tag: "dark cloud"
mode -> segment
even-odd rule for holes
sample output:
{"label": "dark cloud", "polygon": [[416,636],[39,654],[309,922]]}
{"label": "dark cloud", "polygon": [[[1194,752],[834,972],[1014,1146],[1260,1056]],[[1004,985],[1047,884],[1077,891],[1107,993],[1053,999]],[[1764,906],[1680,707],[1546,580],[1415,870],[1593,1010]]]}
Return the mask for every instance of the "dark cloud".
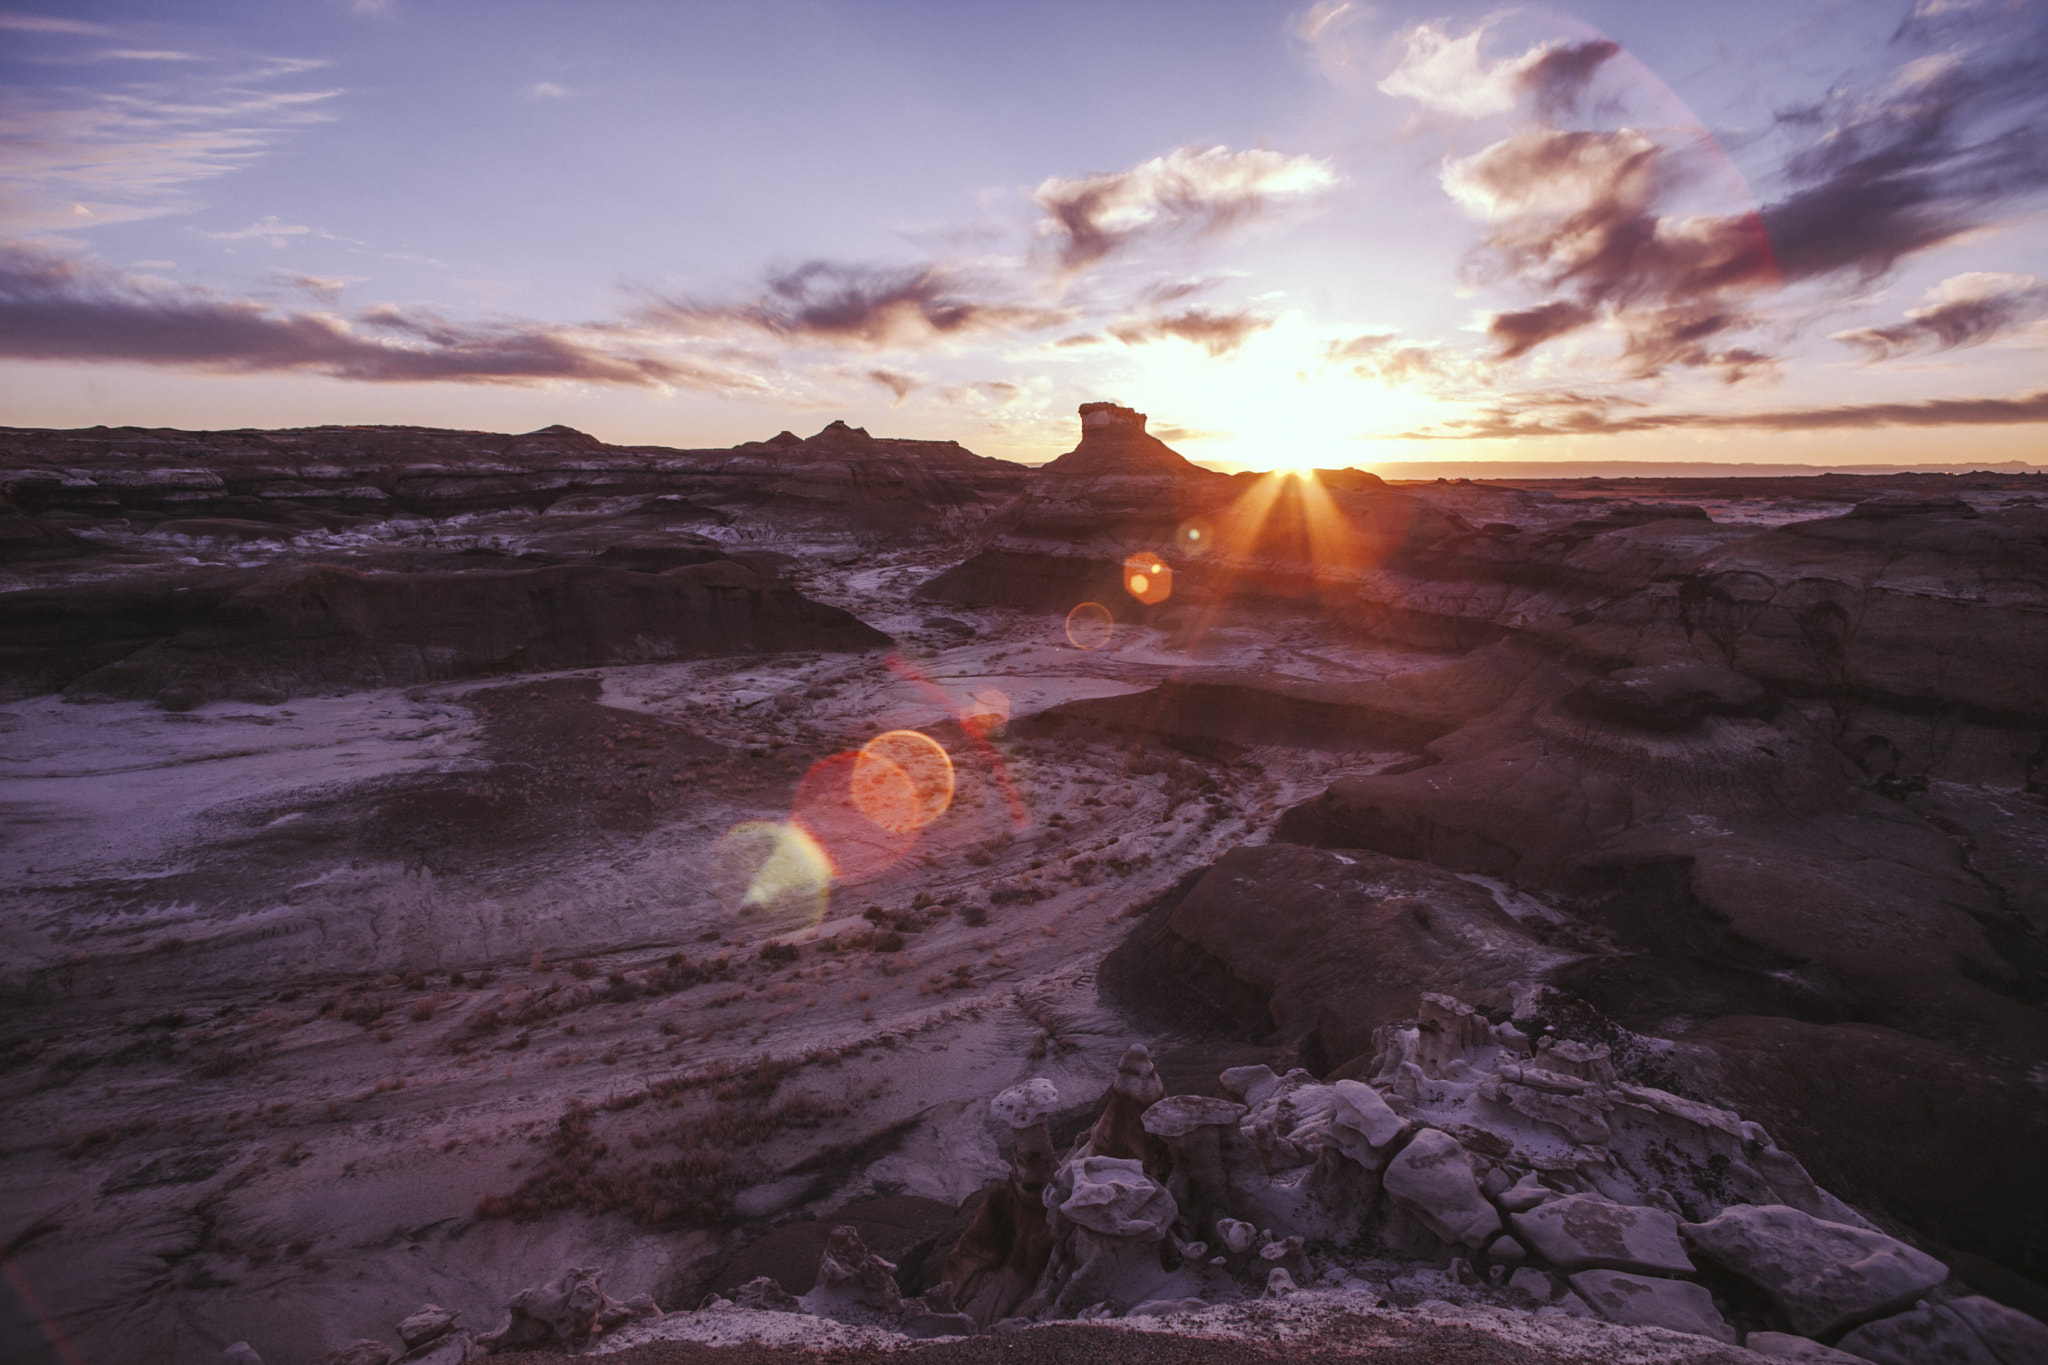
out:
{"label": "dark cloud", "polygon": [[883,368],[874,368],[865,372],[864,378],[889,390],[895,395],[896,402],[900,403],[915,389],[919,386],[919,380],[912,376]]}
{"label": "dark cloud", "polygon": [[1247,312],[1217,313],[1204,309],[1191,309],[1176,315],[1108,327],[1109,333],[1127,345],[1136,346],[1161,338],[1178,338],[1199,345],[1213,358],[1235,353],[1251,335],[1275,325],[1273,318]]}
{"label": "dark cloud", "polygon": [[919,347],[981,333],[1022,331],[1058,325],[1068,316],[1059,311],[973,297],[973,290],[941,265],[900,268],[874,267],[838,262],[814,261],[770,277],[765,294],[747,304],[721,305],[663,299],[643,310],[649,321],[698,331],[741,327],[795,342],[844,347]]}
{"label": "dark cloud", "polygon": [[1060,338],[1050,344],[1056,348],[1073,348],[1097,345],[1102,343],[1103,339],[1098,333],[1079,333]]}
{"label": "dark cloud", "polygon": [[1255,218],[1275,199],[1306,194],[1335,183],[1324,161],[1262,149],[1233,152],[1221,146],[1203,150],[1183,148],[1125,170],[1076,178],[1051,178],[1040,184],[1033,198],[1048,215],[1047,230],[1057,239],[1059,264],[1070,270],[1093,265],[1134,240],[1186,231],[1215,234]]}
{"label": "dark cloud", "polygon": [[2016,398],[1952,399],[1853,405],[1747,413],[1653,413],[1637,411],[1618,416],[1610,400],[1580,395],[1553,396],[1546,401],[1518,401],[1487,410],[1478,418],[1448,422],[1440,429],[1403,433],[1403,440],[1461,440],[1556,436],[1588,436],[1675,429],[1749,429],[1781,431],[2030,424],[2048,422],[2048,390]]}
{"label": "dark cloud", "polygon": [[1951,350],[1981,344],[2048,313],[2048,289],[2031,276],[1972,274],[1952,278],[1934,291],[1936,301],[1925,307],[1909,310],[1905,322],[1885,327],[1855,329],[1833,334],[1833,338],[1862,349],[1871,360],[1879,360],[1910,352]]}
{"label": "dark cloud", "polygon": [[[1481,282],[1514,282],[1551,296],[1546,303],[1497,315],[1492,329],[1506,361],[1600,317],[1614,322],[1624,339],[1619,362],[1637,378],[1675,367],[1712,369],[1733,382],[1770,365],[1768,355],[1728,339],[1758,324],[1752,303],[1760,291],[1784,283],[1838,276],[1865,285],[1908,257],[1983,227],[2014,201],[2048,187],[2048,140],[2038,131],[2048,114],[2048,6],[2024,6],[1963,16],[1938,31],[1910,22],[1895,40],[1892,69],[1875,92],[1838,90],[1819,103],[1781,114],[1777,130],[1796,142],[1782,169],[1784,191],[1757,213],[1683,215],[1667,207],[1720,156],[1710,139],[1666,142],[1634,130],[1582,131],[1530,126],[1446,168],[1445,188],[1491,224],[1469,270]],[[1594,46],[1550,49],[1518,70],[1555,109],[1566,109],[1604,58]],[[1933,323],[1891,340],[1887,328],[1850,339],[1881,351],[1945,337]],[[1978,326],[2000,327],[1992,308],[1957,308],[1941,320],[1967,339]]]}
{"label": "dark cloud", "polygon": [[1842,272],[1866,280],[1882,275],[1901,260],[1980,227],[2009,201],[2048,186],[2048,145],[2040,131],[2048,110],[2048,7],[2018,5],[1965,13],[1960,8],[1939,24],[1909,19],[1893,41],[1902,65],[1882,90],[1873,94],[1836,89],[1821,101],[1781,113],[1779,127],[1801,141],[1784,168],[1791,190],[1763,212],[1777,266],[1789,280]]}
{"label": "dark cloud", "polygon": [[389,307],[368,311],[351,323],[328,315],[276,311],[260,303],[189,289],[144,289],[103,269],[17,246],[0,248],[0,355],[17,359],[122,362],[244,372],[302,371],[367,382],[434,381],[519,384],[555,379],[642,386],[680,385],[716,389],[744,387],[744,381],[685,364],[602,349],[559,329],[536,326],[467,327]]}
{"label": "dark cloud", "polygon": [[1488,334],[1501,343],[1500,360],[1512,359],[1521,356],[1543,342],[1578,329],[1592,321],[1596,315],[1590,308],[1565,300],[1555,300],[1529,309],[1495,314],[1488,324]]}
{"label": "dark cloud", "polygon": [[1576,112],[1580,101],[1600,66],[1620,52],[1620,45],[1602,39],[1545,47],[1519,70],[1517,84],[1532,96],[1537,113],[1547,119]]}

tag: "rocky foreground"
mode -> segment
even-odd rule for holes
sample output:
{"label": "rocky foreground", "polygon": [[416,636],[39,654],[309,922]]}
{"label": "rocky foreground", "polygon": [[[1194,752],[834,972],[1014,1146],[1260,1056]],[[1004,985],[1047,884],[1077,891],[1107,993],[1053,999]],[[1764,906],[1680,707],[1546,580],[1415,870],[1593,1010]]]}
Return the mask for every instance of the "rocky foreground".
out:
{"label": "rocky foreground", "polygon": [[[2048,1026],[2048,478],[2012,475],[1388,485],[1362,472],[1227,477],[1187,464],[1126,408],[1088,404],[1077,450],[1036,471],[842,427],[714,452],[612,448],[560,427],[519,437],[388,428],[229,433],[0,431],[0,739],[8,812],[0,1044],[9,1360],[446,1362],[540,1348],[656,1360],[866,1356],[1259,1359],[2020,1361],[2048,1360]],[[844,832],[845,752],[908,727],[951,755],[951,804],[927,826]],[[813,899],[734,895],[735,830],[817,830],[835,873]]]}

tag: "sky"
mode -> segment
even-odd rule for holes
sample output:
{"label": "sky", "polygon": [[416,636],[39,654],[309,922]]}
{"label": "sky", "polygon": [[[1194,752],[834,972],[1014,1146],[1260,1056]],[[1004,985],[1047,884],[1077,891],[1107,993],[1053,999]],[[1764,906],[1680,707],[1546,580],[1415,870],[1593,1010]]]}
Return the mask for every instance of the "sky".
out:
{"label": "sky", "polygon": [[844,419],[880,435],[956,440],[981,453],[1037,463],[1073,447],[1079,402],[1123,401],[1188,457],[1226,469],[1453,459],[2048,463],[2048,4],[2041,0],[1601,0],[1566,9],[1437,4],[829,0],[666,3],[388,0],[76,2],[0,10],[0,424],[214,428],[387,422],[516,432],[561,422],[613,442],[715,447]]}

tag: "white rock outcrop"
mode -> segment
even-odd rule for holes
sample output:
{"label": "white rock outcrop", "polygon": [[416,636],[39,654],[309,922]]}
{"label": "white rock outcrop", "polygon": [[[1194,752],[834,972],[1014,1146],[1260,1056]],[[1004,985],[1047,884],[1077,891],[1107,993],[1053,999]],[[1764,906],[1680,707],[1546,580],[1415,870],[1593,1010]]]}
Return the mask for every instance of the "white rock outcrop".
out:
{"label": "white rock outcrop", "polygon": [[1708,1289],[1694,1282],[1636,1275],[1614,1270],[1586,1270],[1570,1276],[1572,1287],[1603,1319],[1623,1325],[1656,1326],[1690,1334],[1713,1337],[1734,1344],[1738,1335],[1719,1312]]}
{"label": "white rock outcrop", "polygon": [[1726,1207],[1710,1221],[1682,1225],[1686,1240],[1703,1255],[1757,1285],[1775,1302],[1797,1333],[1822,1338],[1856,1323],[1905,1307],[1948,1278],[1948,1268],[1937,1260],[1893,1238],[1868,1229],[1829,1222],[1783,1205]]}
{"label": "white rock outcrop", "polygon": [[1695,1268],[1679,1238],[1677,1217],[1661,1209],[1620,1205],[1594,1195],[1575,1195],[1548,1202],[1508,1218],[1520,1243],[1561,1268],[1571,1270],[1595,1268],[1668,1274],[1691,1274]]}
{"label": "white rock outcrop", "polygon": [[1444,1240],[1476,1248],[1486,1245],[1502,1232],[1501,1216],[1480,1189],[1468,1152],[1451,1135],[1436,1129],[1424,1129],[1389,1163],[1382,1177],[1385,1191]]}

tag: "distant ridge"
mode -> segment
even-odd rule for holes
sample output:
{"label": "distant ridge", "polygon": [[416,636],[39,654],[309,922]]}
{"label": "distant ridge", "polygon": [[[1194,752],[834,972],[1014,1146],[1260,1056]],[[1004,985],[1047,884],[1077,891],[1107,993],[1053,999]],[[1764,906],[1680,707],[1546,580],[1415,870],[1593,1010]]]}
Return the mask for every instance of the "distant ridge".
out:
{"label": "distant ridge", "polygon": [[1410,462],[1372,462],[1369,467],[1389,481],[1458,478],[1494,480],[1775,477],[1925,473],[1951,474],[1982,473],[2010,475],[2048,473],[2048,465],[2011,461],[1992,463],[1939,463],[1824,465],[1781,463],[1608,461],[1414,461]]}

